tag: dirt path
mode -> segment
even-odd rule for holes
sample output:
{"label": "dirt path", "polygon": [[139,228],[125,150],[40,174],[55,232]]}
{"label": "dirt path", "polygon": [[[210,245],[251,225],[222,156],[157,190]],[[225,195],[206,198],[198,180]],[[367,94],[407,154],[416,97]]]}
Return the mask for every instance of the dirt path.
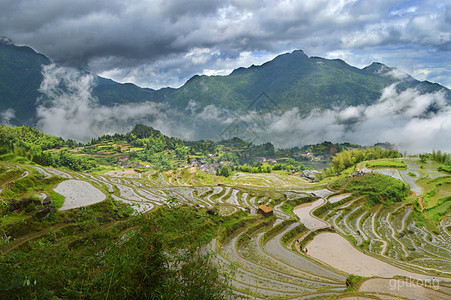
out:
{"label": "dirt path", "polygon": [[424,214],[423,198],[422,196],[421,196],[418,198],[421,209],[421,212]]}

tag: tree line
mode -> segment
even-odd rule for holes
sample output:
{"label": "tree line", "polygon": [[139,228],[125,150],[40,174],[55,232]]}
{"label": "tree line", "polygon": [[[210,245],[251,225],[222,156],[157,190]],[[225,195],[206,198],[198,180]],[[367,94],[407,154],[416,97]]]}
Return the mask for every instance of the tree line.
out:
{"label": "tree line", "polygon": [[329,168],[325,169],[324,176],[332,176],[340,173],[346,169],[360,162],[368,160],[373,160],[383,158],[395,158],[402,157],[401,153],[396,150],[388,149],[382,149],[374,147],[370,147],[363,149],[358,149],[346,150],[336,154],[333,158]]}

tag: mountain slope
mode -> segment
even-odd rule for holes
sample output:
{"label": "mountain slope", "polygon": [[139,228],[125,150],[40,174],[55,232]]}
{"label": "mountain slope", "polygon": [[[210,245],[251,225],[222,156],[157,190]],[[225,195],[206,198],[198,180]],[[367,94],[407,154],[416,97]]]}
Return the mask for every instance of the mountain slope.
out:
{"label": "mountain slope", "polygon": [[[142,103],[149,101],[168,104],[185,122],[192,123],[191,117],[185,113],[188,106],[194,103],[199,111],[210,104],[235,111],[260,110],[253,104],[262,94],[271,104],[270,110],[276,108],[283,110],[297,108],[304,115],[315,109],[323,109],[362,105],[370,105],[380,98],[382,89],[398,81],[398,91],[413,87],[424,93],[442,90],[448,103],[451,103],[451,91],[442,86],[425,81],[421,82],[395,69],[379,63],[374,63],[362,69],[351,66],[341,60],[332,60],[316,57],[308,57],[301,49],[291,53],[283,54],[262,65],[236,69],[228,76],[194,76],[178,89],[168,88],[157,90],[142,88],[130,83],[122,84],[97,76],[94,81],[93,96],[98,99],[99,105],[110,106],[119,104]],[[42,96],[38,90],[43,78],[41,66],[53,63],[50,59],[28,47],[14,45],[9,39],[0,38],[0,112],[13,108],[15,113],[14,125],[35,125],[37,120],[36,115],[37,99]]]}
{"label": "mountain slope", "polygon": [[8,39],[0,39],[0,110],[5,110],[11,108],[15,110],[17,123],[30,125],[28,120],[34,116],[35,110],[35,103],[37,96],[37,91],[43,78],[41,72],[41,65],[46,65],[51,63],[50,59],[36,52],[30,48],[23,46],[21,47],[13,45]]}
{"label": "mountain slope", "polygon": [[[15,112],[15,125],[34,125],[36,121],[35,115],[37,103],[37,99],[43,95],[38,91],[43,79],[42,66],[51,64],[52,60],[41,54],[26,46],[16,46],[11,41],[6,38],[0,38],[0,111],[12,108]],[[154,90],[142,88],[130,83],[122,84],[95,75],[95,86],[93,90],[93,96],[96,97],[101,105],[109,105],[148,101]]]}
{"label": "mountain slope", "polygon": [[[391,74],[398,74],[402,72],[379,63],[375,63],[363,69],[354,68],[341,60],[332,60],[316,57],[309,57],[299,50],[291,53],[281,55],[263,65],[237,69],[227,76],[194,76],[182,87],[173,91],[170,96],[169,104],[177,108],[182,109],[186,107],[190,101],[194,101],[202,107],[213,104],[231,109],[245,109],[263,92],[281,109],[288,109],[296,107],[303,113],[307,113],[316,108],[325,109],[336,106],[367,105],[374,103],[381,95],[381,91],[386,87],[401,80]],[[440,85],[427,82],[420,82],[405,74],[398,87],[401,91],[411,87],[417,87],[423,92],[445,91],[449,102],[451,98],[450,91]]]}

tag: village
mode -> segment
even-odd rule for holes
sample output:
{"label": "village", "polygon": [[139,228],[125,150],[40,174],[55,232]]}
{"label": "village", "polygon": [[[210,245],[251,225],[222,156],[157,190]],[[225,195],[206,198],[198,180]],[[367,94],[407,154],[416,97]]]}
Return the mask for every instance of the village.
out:
{"label": "village", "polygon": [[[209,154],[204,158],[189,157],[187,160],[176,163],[178,168],[190,168],[194,167],[203,172],[213,175],[217,175],[222,166],[226,165],[233,168],[233,162],[229,161],[225,161],[213,162],[220,156],[217,154]],[[158,167],[148,164],[144,164],[139,161],[130,161],[128,156],[123,156],[118,159],[118,165],[123,169],[136,169],[142,171],[146,169],[162,169],[165,167]],[[315,169],[306,169],[299,172],[292,170],[288,170],[287,172],[292,175],[300,176],[309,181],[313,182],[317,180],[316,175],[320,174],[321,172]],[[325,159],[324,155],[316,156],[308,152],[304,152],[299,155],[294,155],[290,158],[297,159],[302,158],[305,160],[309,160],[313,162],[318,162]],[[264,157],[255,157],[255,163],[266,163],[273,166],[279,163],[276,159]]]}

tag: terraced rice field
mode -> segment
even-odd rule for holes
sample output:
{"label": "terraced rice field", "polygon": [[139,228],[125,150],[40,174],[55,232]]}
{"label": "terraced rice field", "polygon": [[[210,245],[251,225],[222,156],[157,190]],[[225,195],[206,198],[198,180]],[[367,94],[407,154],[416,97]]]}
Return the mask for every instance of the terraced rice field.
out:
{"label": "terraced rice field", "polygon": [[[121,172],[99,175],[60,171],[49,168],[27,167],[20,176],[27,176],[26,172],[38,172],[44,176],[60,176],[66,179],[53,190],[67,197],[62,210],[91,204],[104,199],[109,195],[116,200],[131,204],[136,212],[147,212],[175,200],[190,205],[214,209],[223,215],[229,215],[241,210],[257,217],[255,223],[245,228],[239,228],[224,240],[213,240],[209,246],[218,252],[217,261],[223,263],[236,263],[237,269],[232,282],[236,298],[248,299],[321,299],[340,295],[346,291],[346,278],[351,274],[374,278],[366,280],[358,289],[359,297],[379,297],[390,299],[398,297],[415,298],[419,295],[436,299],[451,299],[451,290],[445,287],[451,282],[451,238],[448,228],[451,224],[450,214],[442,220],[436,231],[430,230],[416,221],[411,203],[401,203],[393,207],[376,206],[370,209],[365,206],[363,197],[336,192],[304,182],[299,178],[271,174],[267,177],[240,173],[233,178],[234,184],[209,185],[196,183],[196,178],[177,178],[178,174]],[[404,289],[390,289],[394,275],[427,281],[434,277],[444,288],[435,290],[428,287],[418,287],[413,291]],[[281,208],[284,203],[308,195],[312,200],[294,208],[295,219]],[[266,219],[256,212],[261,203],[273,207],[274,220],[263,226],[258,225]],[[405,175],[392,171],[382,171],[402,179]],[[270,186],[277,183],[277,188]]]}

